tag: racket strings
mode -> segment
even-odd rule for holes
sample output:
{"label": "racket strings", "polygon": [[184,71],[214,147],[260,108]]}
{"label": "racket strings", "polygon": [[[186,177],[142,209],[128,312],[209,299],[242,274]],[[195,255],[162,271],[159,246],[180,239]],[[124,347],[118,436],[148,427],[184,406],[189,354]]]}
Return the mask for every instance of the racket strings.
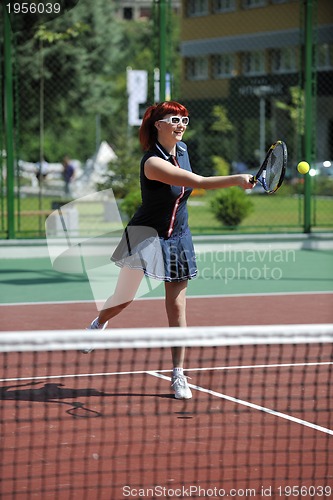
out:
{"label": "racket strings", "polygon": [[283,149],[278,147],[277,150],[272,151],[272,153],[269,158],[267,164],[266,168],[266,172],[264,180],[265,184],[265,188],[270,191],[274,191],[279,184],[281,177],[283,169]]}

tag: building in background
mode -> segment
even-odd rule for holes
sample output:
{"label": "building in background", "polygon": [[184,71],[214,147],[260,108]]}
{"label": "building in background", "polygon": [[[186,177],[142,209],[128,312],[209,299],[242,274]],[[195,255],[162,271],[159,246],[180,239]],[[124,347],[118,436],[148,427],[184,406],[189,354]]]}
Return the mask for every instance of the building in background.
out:
{"label": "building in background", "polygon": [[[117,15],[121,18],[125,20],[135,20],[145,18],[150,18],[152,13],[153,4],[153,0],[115,0],[116,5],[117,9]],[[175,13],[179,12],[181,0],[165,0],[170,3]]]}
{"label": "building in background", "polygon": [[[230,119],[236,124],[239,131],[239,138],[247,139],[246,144],[256,136],[260,137],[260,149],[277,138],[290,137],[292,108],[295,104],[297,97],[291,89],[299,87],[302,81],[304,65],[302,57],[302,2],[295,0],[182,0],[181,27],[182,85],[182,94],[188,101],[197,103],[195,107],[207,107],[207,102],[224,103],[228,108]],[[333,11],[332,0],[318,0],[318,13],[314,20],[315,30],[317,78],[317,156],[319,160],[333,159]],[[291,144],[291,148],[296,155],[297,144]],[[237,140],[237,152],[242,144]],[[254,125],[255,117],[258,124]]]}

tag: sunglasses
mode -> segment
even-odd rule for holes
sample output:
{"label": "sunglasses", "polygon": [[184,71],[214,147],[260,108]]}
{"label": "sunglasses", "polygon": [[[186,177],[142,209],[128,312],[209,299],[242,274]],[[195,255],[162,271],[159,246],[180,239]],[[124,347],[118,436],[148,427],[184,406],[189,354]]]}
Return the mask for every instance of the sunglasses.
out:
{"label": "sunglasses", "polygon": [[181,116],[183,117],[175,116],[171,116],[171,117],[159,120],[157,121],[165,122],[173,125],[177,125],[181,123],[183,126],[187,126],[189,123],[189,117],[187,116]]}

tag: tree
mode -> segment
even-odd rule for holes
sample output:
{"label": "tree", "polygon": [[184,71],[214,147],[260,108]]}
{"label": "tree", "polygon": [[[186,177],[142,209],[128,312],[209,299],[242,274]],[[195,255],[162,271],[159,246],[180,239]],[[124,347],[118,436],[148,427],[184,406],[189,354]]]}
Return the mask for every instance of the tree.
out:
{"label": "tree", "polygon": [[191,148],[191,157],[193,161],[194,170],[202,175],[215,175],[223,163],[222,170],[227,171],[226,166],[231,164],[234,138],[234,127],[228,117],[226,108],[222,105],[214,105],[208,110],[204,116],[200,115],[195,115],[193,121],[195,124],[187,131],[186,140],[189,144]]}
{"label": "tree", "polygon": [[290,93],[290,102],[286,102],[281,100],[276,100],[275,103],[276,108],[281,110],[285,112],[289,117],[292,124],[294,138],[292,151],[293,161],[295,162],[297,159],[298,148],[297,147],[300,135],[303,138],[305,131],[305,105],[304,90],[299,87],[290,87],[289,91]]}
{"label": "tree", "polygon": [[34,30],[17,35],[16,58],[16,72],[17,122],[19,126],[18,140],[21,158],[37,160],[40,150],[40,139],[43,135],[45,156],[51,161],[58,161],[65,152],[84,161],[94,153],[97,139],[96,128],[96,116],[101,120],[101,139],[106,139],[117,151],[118,144],[123,147],[124,137],[137,142],[136,134],[128,135],[127,119],[126,66],[140,69],[144,68],[153,73],[153,52],[150,48],[152,22],[121,21],[115,17],[114,3],[101,0],[80,0],[76,8],[44,25],[37,25]]}

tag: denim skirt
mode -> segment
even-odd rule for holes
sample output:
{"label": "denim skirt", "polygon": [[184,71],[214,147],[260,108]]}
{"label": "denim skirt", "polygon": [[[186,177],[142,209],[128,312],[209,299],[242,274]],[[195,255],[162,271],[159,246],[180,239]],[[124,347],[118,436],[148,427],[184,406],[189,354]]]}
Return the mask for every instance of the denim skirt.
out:
{"label": "denim skirt", "polygon": [[120,241],[111,258],[118,266],[122,267],[126,266],[133,269],[141,269],[146,276],[162,281],[171,282],[175,281],[177,282],[195,278],[197,274],[197,270],[196,261],[191,232],[188,227],[184,232],[177,235],[173,235],[169,238],[160,237],[154,229],[146,227],[131,226],[127,226]]}

